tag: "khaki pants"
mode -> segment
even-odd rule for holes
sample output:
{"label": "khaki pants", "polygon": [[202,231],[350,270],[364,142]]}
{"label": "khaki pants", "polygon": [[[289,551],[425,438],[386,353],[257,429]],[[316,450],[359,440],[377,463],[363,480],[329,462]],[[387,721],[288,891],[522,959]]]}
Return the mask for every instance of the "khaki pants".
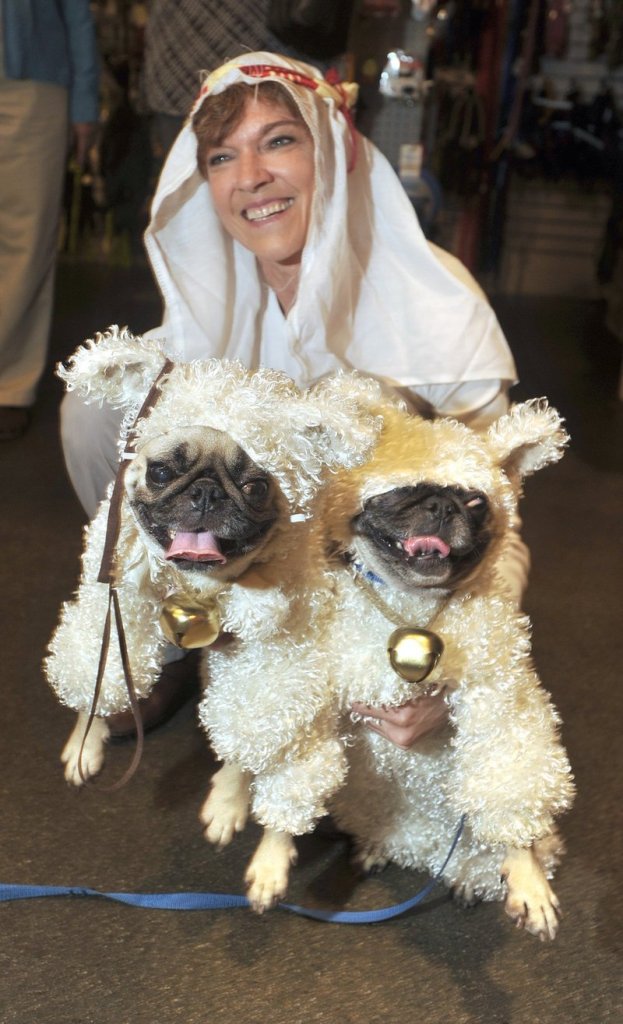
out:
{"label": "khaki pants", "polygon": [[0,76],[0,406],[28,406],[33,403],[38,383],[45,367],[54,297],[54,277],[58,240],[58,227],[68,143],[68,93],[63,87],[29,81],[15,81]]}

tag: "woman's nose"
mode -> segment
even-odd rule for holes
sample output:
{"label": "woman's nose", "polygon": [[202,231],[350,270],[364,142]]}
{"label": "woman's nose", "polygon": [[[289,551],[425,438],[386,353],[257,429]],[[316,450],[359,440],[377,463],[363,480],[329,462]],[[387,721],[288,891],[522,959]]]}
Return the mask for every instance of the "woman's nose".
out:
{"label": "woman's nose", "polygon": [[272,177],[263,157],[264,155],[253,150],[241,152],[239,157],[238,168],[238,186],[245,191],[253,191],[270,181]]}

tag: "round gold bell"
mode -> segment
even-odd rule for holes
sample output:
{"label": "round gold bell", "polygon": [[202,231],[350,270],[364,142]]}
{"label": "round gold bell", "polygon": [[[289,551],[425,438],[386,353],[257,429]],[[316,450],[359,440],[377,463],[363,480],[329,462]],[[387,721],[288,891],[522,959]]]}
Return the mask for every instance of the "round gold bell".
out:
{"label": "round gold bell", "polygon": [[427,677],[437,664],[443,652],[444,647],[443,642],[438,635],[428,630],[409,627],[402,627],[395,630],[391,635],[388,642],[388,652],[391,665],[395,672],[408,682],[417,683],[421,682]]}
{"label": "round gold bell", "polygon": [[160,626],[165,637],[172,643],[184,649],[194,649],[211,645],[218,638],[220,631],[220,618],[216,604],[201,605],[170,595],[163,603],[159,620]]}

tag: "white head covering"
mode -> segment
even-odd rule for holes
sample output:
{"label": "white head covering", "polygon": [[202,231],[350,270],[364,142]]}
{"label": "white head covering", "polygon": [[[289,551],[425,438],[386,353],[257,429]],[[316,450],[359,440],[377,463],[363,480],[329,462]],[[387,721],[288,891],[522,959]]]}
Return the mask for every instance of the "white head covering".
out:
{"label": "white head covering", "polygon": [[298,297],[288,316],[278,322],[279,335],[267,333],[267,304],[269,300],[253,254],[232,239],[222,227],[213,207],[210,189],[197,168],[197,143],[188,119],[168,156],[154,199],[145,244],[165,300],[166,316],[162,329],[171,358],[187,360],[212,356],[236,358],[252,369],[262,364],[284,370],[304,387],[337,367],[356,368],[398,387],[465,381],[516,380],[513,360],[495,316],[486,301],[461,282],[438,259],[424,237],[411,204],[389,163],[370,142],[355,135],[347,110],[351,86],[330,86],[314,67],[274,54],[259,52],[238,57],[206,78],[193,112],[208,94],[220,93],[234,83],[277,79],[293,97],[314,139],[316,186],[309,231],[302,259]]}

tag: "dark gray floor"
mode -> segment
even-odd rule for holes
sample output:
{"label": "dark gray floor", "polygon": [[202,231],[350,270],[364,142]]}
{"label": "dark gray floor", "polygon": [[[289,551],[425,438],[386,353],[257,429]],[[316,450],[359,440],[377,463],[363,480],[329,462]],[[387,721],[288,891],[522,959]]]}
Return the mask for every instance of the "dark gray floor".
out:
{"label": "dark gray floor", "polygon": [[[569,850],[555,884],[566,913],[558,940],[549,946],[514,930],[497,904],[460,912],[438,890],[424,908],[384,925],[357,927],[318,924],[277,911],[258,919],[246,910],[174,913],[132,909],[104,901],[70,898],[9,904],[0,907],[0,1020],[5,1024],[306,1024],[313,1021],[366,1024],[597,1024],[623,1021],[623,928],[621,777],[623,625],[621,618],[621,408],[615,397],[619,350],[603,331],[599,304],[508,299],[497,306],[516,353],[523,381],[517,398],[548,394],[567,418],[574,445],[561,463],[529,480],[523,514],[535,565],[526,605],[534,620],[534,657],[564,719],[564,737],[577,776],[578,800],[563,824]],[[65,479],[57,440],[56,417],[61,388],[49,372],[31,429],[24,439],[1,447],[2,476],[3,710],[2,841],[0,845],[0,882],[85,885],[103,890],[241,890],[241,876],[257,834],[252,828],[219,856],[203,840],[196,816],[213,766],[189,705],[166,727],[148,737],[140,771],[126,788],[112,795],[91,787],[79,793],[64,785],[58,757],[72,717],[55,703],[42,678],[40,663],[62,599],[69,595],[76,579],[82,517]],[[139,331],[157,322],[159,306],[147,272],[65,265],[61,268],[52,357],[62,358],[95,329],[117,321]],[[424,880],[392,867],[376,879],[358,883],[349,872],[345,844],[315,835],[302,841],[291,896],[301,902],[364,907],[386,905],[411,896]],[[104,782],[118,778],[129,761],[130,746],[112,747]]]}

